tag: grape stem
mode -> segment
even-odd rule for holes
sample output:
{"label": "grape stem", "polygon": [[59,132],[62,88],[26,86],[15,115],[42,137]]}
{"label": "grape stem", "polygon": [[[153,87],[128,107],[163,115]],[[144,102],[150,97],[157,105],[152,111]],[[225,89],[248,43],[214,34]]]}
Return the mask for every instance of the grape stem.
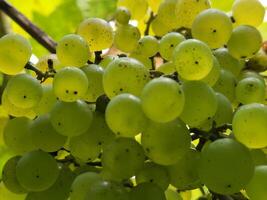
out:
{"label": "grape stem", "polygon": [[[35,72],[36,76],[37,76],[37,80],[40,80],[42,84],[47,78],[51,77],[54,77],[55,70],[53,68],[49,69],[50,70],[44,73],[34,66],[32,63],[28,62],[25,66],[24,68],[32,71]],[[49,64],[49,59],[48,61],[48,66]]]}
{"label": "grape stem", "polygon": [[154,13],[152,12],[150,12],[150,16],[147,22],[146,23],[146,28],[144,32],[144,35],[149,35],[149,32],[152,21],[155,19]]}

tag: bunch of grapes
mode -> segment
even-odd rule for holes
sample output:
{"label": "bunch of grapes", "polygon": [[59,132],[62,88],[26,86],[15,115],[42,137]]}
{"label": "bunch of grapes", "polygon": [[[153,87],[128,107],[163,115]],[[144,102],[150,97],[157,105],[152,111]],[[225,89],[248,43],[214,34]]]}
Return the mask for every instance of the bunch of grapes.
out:
{"label": "bunch of grapes", "polygon": [[[203,195],[199,199],[238,199],[267,200],[267,118],[266,85],[267,55],[262,47],[263,39],[257,27],[264,21],[265,9],[258,0],[236,0],[233,4],[231,14],[213,8],[209,0],[118,0],[118,7],[114,16],[115,26],[100,18],[89,18],[80,23],[75,34],[66,35],[57,43],[56,54],[46,55],[35,64],[29,62],[32,52],[31,46],[27,39],[15,33],[8,34],[0,38],[0,71],[8,78],[1,95],[1,107],[9,116],[0,118],[1,128],[1,138],[13,156],[5,162],[2,172],[2,180],[6,189],[15,194],[24,194],[26,200],[191,200],[190,191],[201,190]],[[131,21],[147,21],[146,29],[143,34]]]}

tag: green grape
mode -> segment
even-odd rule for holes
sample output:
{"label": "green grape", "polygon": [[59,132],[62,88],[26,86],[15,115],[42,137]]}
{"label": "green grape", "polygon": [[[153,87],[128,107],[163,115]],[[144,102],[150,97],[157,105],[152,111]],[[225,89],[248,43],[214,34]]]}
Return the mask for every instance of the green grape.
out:
{"label": "green grape", "polygon": [[177,19],[176,19],[179,25],[179,27],[191,28],[193,22],[197,15],[202,11],[211,7],[210,4],[209,0],[180,0],[177,2],[176,9],[176,13]]}
{"label": "green grape", "polygon": [[220,76],[218,80],[213,87],[214,91],[218,92],[224,95],[225,96],[232,102],[235,100],[235,91],[236,83],[237,81],[235,76],[230,72],[226,70],[221,69],[220,74]]}
{"label": "green grape", "polygon": [[137,60],[143,64],[147,69],[151,70],[152,68],[152,62],[150,58],[145,56],[142,54],[136,52],[132,52],[129,56],[131,58],[133,58]]}
{"label": "green grape", "polygon": [[254,27],[246,25],[241,25],[234,29],[230,39],[229,40],[227,44],[227,48],[228,48],[230,54],[237,59],[247,59],[252,57],[259,51],[262,44],[262,37],[259,31]]}
{"label": "green grape", "polygon": [[197,16],[193,22],[192,27],[192,33],[193,37],[202,41],[209,45],[212,48],[217,48],[221,47],[227,43],[231,36],[232,32],[232,23],[229,17],[223,12],[219,10],[215,9],[208,9],[203,11],[198,15]]}
{"label": "green grape", "polygon": [[172,33],[168,33],[161,38],[159,45],[159,50],[160,54],[164,59],[169,61],[172,60],[173,56],[173,52],[176,46],[180,44],[181,42],[185,41],[185,37],[182,34],[174,32],[170,32]]}
{"label": "green grape", "polygon": [[36,149],[40,149],[47,152],[52,152],[57,151],[66,143],[67,139],[67,137],[59,134],[56,131],[53,127],[50,121],[50,117],[47,115],[41,115],[32,122],[30,126],[31,139],[36,148]]}
{"label": "green grape", "polygon": [[114,60],[118,58],[118,56],[114,55],[108,55],[104,57],[103,58],[99,64],[103,69],[106,69],[109,64]]}
{"label": "green grape", "polygon": [[246,186],[249,182],[253,175],[254,167],[253,161],[249,151],[246,147],[232,139],[226,138],[224,139],[220,139],[213,142],[207,146],[202,150],[199,168],[199,175],[201,180],[208,188],[214,192],[221,194],[233,194],[238,192]]}
{"label": "green grape", "polygon": [[149,6],[155,14],[156,12],[157,14],[158,9],[160,5],[163,0],[147,0]]}
{"label": "green grape", "polygon": [[247,194],[251,200],[265,200],[266,198],[267,193],[266,189],[267,179],[267,166],[265,165],[261,166],[257,166],[255,169],[253,177],[245,189]]}
{"label": "green grape", "polygon": [[31,56],[32,52],[32,49],[30,44],[28,40],[21,36],[17,34],[8,34],[0,38],[0,71],[6,74],[10,75],[14,75],[22,71],[24,67],[29,60]]}
{"label": "green grape", "polygon": [[113,41],[113,37],[114,37],[112,28],[108,22],[102,19],[98,18],[89,18],[87,19],[86,19],[79,25],[77,30],[77,34],[81,35],[88,43],[89,47],[91,51],[98,51],[109,48],[112,45]]}
{"label": "green grape", "polygon": [[267,70],[267,55],[263,49],[262,47],[256,54],[257,55],[255,55],[246,63],[248,68],[251,70],[253,70],[257,72],[263,72]]}
{"label": "green grape", "polygon": [[227,0],[227,2],[219,0],[210,0],[212,7],[215,8],[219,9],[223,11],[228,12],[231,10],[232,5],[235,0]]}
{"label": "green grape", "polygon": [[115,13],[115,18],[118,23],[123,24],[128,24],[131,18],[131,14],[129,10],[125,7],[118,7]]}
{"label": "green grape", "polygon": [[6,188],[10,191],[17,194],[22,194],[27,192],[19,183],[16,176],[16,167],[18,162],[21,157],[22,156],[17,156],[10,158],[5,164],[2,171],[2,180]]}
{"label": "green grape", "polygon": [[265,14],[265,9],[261,2],[257,0],[252,0],[254,1],[248,0],[236,0],[233,5],[232,10],[232,14],[236,24],[239,25],[250,25],[256,27],[257,27],[262,24]]}
{"label": "green grape", "polygon": [[202,81],[206,83],[207,84],[212,87],[212,86],[216,85],[215,84],[218,80],[220,76],[220,71],[221,67],[220,63],[219,63],[217,58],[214,55],[213,57],[213,66],[211,70],[207,76],[202,79]]}
{"label": "green grape", "polygon": [[256,166],[263,165],[267,165],[267,157],[265,153],[260,149],[254,149],[250,150],[250,151],[253,161],[254,165]]}
{"label": "green grape", "polygon": [[9,80],[5,89],[8,100],[17,107],[25,108],[25,109],[34,107],[38,104],[42,97],[42,89],[41,85],[36,79],[31,76],[27,74],[18,74],[13,77]]}
{"label": "green grape", "polygon": [[266,122],[267,118],[267,107],[262,104],[254,103],[252,104],[244,105],[237,110],[234,116],[232,124],[233,128],[233,132],[236,139],[250,148],[263,148],[267,146],[267,126]]}
{"label": "green grape", "polygon": [[70,147],[70,151],[72,155],[84,162],[92,161],[98,157],[103,149],[115,139],[115,135],[112,132],[108,127],[105,120],[105,116],[101,113],[97,112],[95,112],[93,118],[92,124],[88,130],[83,134],[79,136],[71,138],[69,142]]}
{"label": "green grape", "polygon": [[6,200],[25,200],[25,196],[27,195],[23,194],[17,194],[10,192],[4,185],[2,181],[0,184],[0,187],[1,199]]}
{"label": "green grape", "polygon": [[176,68],[173,62],[171,61],[164,63],[159,66],[156,70],[165,74],[174,74],[172,73],[176,72]]}
{"label": "green grape", "polygon": [[131,13],[132,19],[140,20],[143,19],[143,18],[147,12],[148,6],[147,1],[141,0],[118,0],[117,4],[118,8],[119,6],[123,6],[129,9],[130,13]]}
{"label": "green grape", "polygon": [[68,102],[73,102],[81,98],[86,94],[88,87],[88,80],[86,75],[81,69],[73,67],[65,67],[57,72],[53,80],[53,89],[55,94],[60,100]]}
{"label": "green grape", "polygon": [[183,200],[182,196],[175,190],[167,188],[169,189],[165,190],[165,192],[166,200]]}
{"label": "green grape", "polygon": [[215,93],[212,88],[203,82],[201,81],[188,81],[183,84],[183,88],[185,96],[185,102],[183,111],[181,115],[180,116],[183,121],[188,125],[192,127],[195,127],[200,125],[206,120],[211,118],[215,115],[217,108],[217,101]]}
{"label": "green grape", "polygon": [[73,182],[71,187],[70,198],[68,199],[73,200],[84,200],[88,191],[89,191],[92,186],[98,182],[102,181],[102,179],[100,175],[96,173],[92,172],[85,172],[87,173],[83,173],[77,176]]}
{"label": "green grape", "polygon": [[139,184],[131,190],[130,195],[130,200],[166,200],[166,196],[165,195],[164,190],[163,190],[157,185],[153,183],[143,183]]}
{"label": "green grape", "polygon": [[122,51],[127,53],[131,52],[137,48],[138,42],[141,36],[139,29],[132,25],[128,24],[126,25],[121,25],[117,27],[114,38],[114,44],[116,47],[118,49]]}
{"label": "green grape", "polygon": [[[45,73],[45,72],[50,70],[49,67],[52,67],[56,70],[58,70],[62,68],[63,66],[60,62],[56,54],[50,54],[40,57],[36,65],[37,68],[41,70],[41,71]],[[49,66],[49,63],[53,65],[51,66]]]}
{"label": "green grape", "polygon": [[126,138],[118,138],[106,147],[103,152],[102,156],[102,160],[103,170],[105,170],[111,176],[112,180],[118,180],[127,179],[134,175],[134,174],[142,168],[144,164],[145,158],[144,152],[140,144],[135,141],[134,139]]}
{"label": "green grape", "polygon": [[55,104],[50,113],[50,120],[53,126],[57,132],[65,136],[69,136],[69,137],[81,135],[83,133],[87,131],[91,124],[93,116],[92,111],[88,105],[84,102],[83,101],[79,101],[68,103],[59,101]]}
{"label": "green grape", "polygon": [[201,184],[199,176],[197,171],[196,168],[199,164],[200,160],[200,153],[195,150],[191,149],[179,160],[173,165],[167,167],[171,180],[170,183],[178,189],[181,190],[191,190],[201,186]]}
{"label": "green grape", "polygon": [[245,71],[242,71],[238,78],[239,81],[244,79],[247,78],[255,78],[259,79],[262,83],[264,85],[265,85],[265,81],[263,77],[259,74],[254,71],[247,70],[243,70]]}
{"label": "green grape", "polygon": [[95,102],[99,96],[103,95],[104,94],[103,83],[103,77],[104,71],[101,67],[97,65],[91,64],[92,65],[83,66],[85,67],[81,68],[87,77],[88,81],[88,88],[86,94],[82,98],[89,102]]}
{"label": "green grape", "polygon": [[237,87],[236,85],[235,92],[237,101],[243,104],[256,103],[263,103],[265,98],[265,84],[263,85],[262,83],[259,79],[251,77],[252,78],[246,78],[238,82]]}
{"label": "green grape", "polygon": [[170,182],[170,178],[167,169],[164,167],[151,162],[147,162],[141,170],[137,173],[135,177],[137,184],[143,183],[144,182],[148,182],[157,184],[159,186],[164,190],[166,190],[168,187]]}
{"label": "green grape", "polygon": [[242,62],[232,56],[229,52],[228,49],[224,48],[220,48],[216,50],[215,49],[214,54],[215,56],[219,62],[222,68],[231,72],[233,75],[238,76],[240,73],[243,67]]}
{"label": "green grape", "polygon": [[204,43],[198,40],[194,39],[190,39],[180,43],[174,50],[173,55],[174,64],[176,65],[176,68],[179,74],[183,79],[190,80],[198,80],[202,79],[207,76],[210,71],[211,71],[213,64],[213,60],[212,53],[209,47]]}
{"label": "green grape", "polygon": [[71,66],[80,67],[84,65],[88,61],[89,57],[89,48],[87,44],[86,40],[79,35],[74,34],[70,34],[65,36],[58,42],[56,49],[58,60],[64,65],[67,66]]}
{"label": "green grape", "polygon": [[185,100],[184,93],[180,85],[175,81],[169,78],[162,77],[151,80],[145,87],[142,92],[141,96],[141,100],[142,108],[147,117],[152,120],[160,123],[169,122],[175,119],[182,113],[184,106]]}
{"label": "green grape", "polygon": [[161,165],[170,165],[174,164],[183,157],[190,147],[191,138],[190,137],[189,132],[186,126],[183,122],[178,119],[167,123],[158,123],[150,121],[147,128],[142,135],[141,139],[141,143],[144,149],[147,156],[154,162]]}
{"label": "green grape", "polygon": [[149,71],[146,68],[143,64],[136,60],[131,58],[120,58],[111,62],[106,70],[105,70],[103,78],[103,82],[104,90],[107,96],[110,98],[122,93],[130,93],[137,96],[140,96],[142,90],[145,85],[150,79]]}
{"label": "green grape", "polygon": [[153,31],[156,36],[162,36],[166,34],[170,31],[168,26],[161,21],[159,17],[158,19],[157,15],[152,22],[151,25]]}
{"label": "green grape", "polygon": [[16,168],[16,174],[18,181],[23,187],[29,191],[42,191],[47,189],[53,185],[56,181],[59,175],[59,169],[57,165],[56,160],[50,155],[49,154],[42,151],[32,151],[23,155],[21,159],[18,162]]}
{"label": "green grape", "polygon": [[8,121],[4,130],[3,136],[5,144],[13,151],[18,154],[23,154],[34,149],[34,146],[31,140],[30,131],[30,120],[24,117],[17,117],[19,118],[15,118]]}
{"label": "green grape", "polygon": [[149,35],[141,38],[138,42],[137,48],[136,50],[137,52],[145,57],[151,57],[155,55],[158,51],[159,45],[158,40],[154,37]]}

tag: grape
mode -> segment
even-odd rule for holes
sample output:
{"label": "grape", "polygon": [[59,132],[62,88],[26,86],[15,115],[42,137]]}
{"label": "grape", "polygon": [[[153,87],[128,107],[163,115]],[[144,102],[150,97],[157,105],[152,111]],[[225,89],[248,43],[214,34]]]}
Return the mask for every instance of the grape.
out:
{"label": "grape", "polygon": [[108,55],[104,57],[103,58],[99,64],[103,69],[106,69],[109,64],[114,60],[118,58],[118,56],[112,55]]}
{"label": "grape", "polygon": [[41,100],[42,96],[42,88],[39,82],[31,76],[27,74],[18,74],[10,79],[7,84],[6,89],[5,87],[7,97],[9,101],[17,107],[23,108],[28,109],[26,108],[31,108],[37,105],[40,100]]}
{"label": "grape", "polygon": [[88,87],[88,80],[86,75],[81,69],[73,67],[65,67],[57,72],[54,78],[53,83],[53,89],[55,94],[60,100],[68,102],[73,102],[79,99],[85,95],[87,91]]}
{"label": "grape", "polygon": [[137,184],[143,183],[144,182],[148,182],[157,184],[159,186],[164,190],[166,190],[167,189],[170,182],[170,178],[167,169],[164,167],[151,162],[147,162],[144,166],[136,175],[136,180]]}
{"label": "grape", "polygon": [[56,132],[56,131],[53,127],[50,121],[50,117],[47,115],[42,115],[37,118],[31,123],[30,128],[31,137],[32,141],[36,148],[36,149],[40,149],[47,152],[53,152],[58,150],[66,143],[67,137],[63,136]]}
{"label": "grape", "polygon": [[22,194],[27,192],[19,183],[16,176],[16,167],[18,162],[21,157],[22,156],[17,156],[9,159],[5,164],[2,171],[2,180],[4,183],[6,188],[10,191],[17,194]]}
{"label": "grape", "polygon": [[42,151],[32,151],[23,155],[21,159],[18,162],[16,168],[16,175],[19,183],[26,189],[30,191],[42,191],[47,189],[53,185],[56,181],[58,177],[59,173],[59,169],[55,160],[51,155]]}
{"label": "grape", "polygon": [[166,198],[164,192],[160,187],[153,183],[142,183],[140,184],[139,184],[135,187],[134,187],[130,193],[130,200],[166,200]]}
{"label": "grape", "polygon": [[265,81],[263,77],[259,74],[253,71],[248,70],[244,70],[239,76],[238,79],[239,77],[239,81],[246,78],[255,78],[259,79],[262,83],[264,85],[265,85]]}
{"label": "grape", "polygon": [[0,187],[1,199],[8,200],[25,200],[25,196],[27,195],[23,194],[17,194],[10,192],[4,185],[2,181],[0,184]]}
{"label": "grape", "polygon": [[89,47],[91,51],[97,51],[102,50],[108,48],[112,45],[113,41],[113,32],[112,28],[109,23],[102,19],[98,18],[90,18],[86,19],[78,26],[77,33],[83,37],[88,43]]}
{"label": "grape", "polygon": [[267,126],[266,122],[267,118],[267,107],[264,105],[256,103],[245,105],[244,105],[237,110],[234,116],[232,124],[233,126],[233,132],[236,139],[250,148],[262,148],[267,146]]}
{"label": "grape", "polygon": [[84,65],[88,61],[89,57],[89,48],[85,39],[84,40],[81,36],[74,34],[70,34],[65,36],[58,42],[56,50],[58,59],[59,59],[62,64],[66,66],[73,66],[80,67]]}
{"label": "grape", "polygon": [[193,22],[197,15],[202,11],[211,7],[210,4],[209,0],[197,0],[199,1],[193,0],[180,0],[177,2],[176,9],[176,13],[177,19],[176,19],[179,25],[179,27],[191,28]]}
{"label": "grape", "polygon": [[211,118],[215,115],[217,108],[217,101],[215,93],[212,88],[203,82],[201,81],[189,81],[184,83],[182,88],[183,88],[185,96],[185,102],[183,111],[181,115],[180,116],[183,121],[190,126],[195,127],[200,125],[206,120]]}
{"label": "grape", "polygon": [[5,144],[13,151],[18,154],[22,154],[26,152],[30,151],[34,149],[34,146],[31,140],[30,131],[30,120],[24,117],[17,117],[19,118],[15,118],[8,121],[3,134]]}
{"label": "grape", "polygon": [[169,32],[170,31],[169,28],[170,27],[166,27],[168,26],[163,23],[165,22],[163,22],[156,16],[152,22],[151,25],[153,31],[156,36],[162,36]]}
{"label": "grape", "polygon": [[138,45],[136,51],[140,54],[146,57],[151,57],[155,55],[158,51],[159,45],[158,41],[155,37],[151,36],[148,35],[143,37],[138,41]]}
{"label": "grape", "polygon": [[115,18],[118,23],[123,24],[128,24],[131,17],[131,14],[129,10],[125,7],[118,7],[115,13]]}
{"label": "grape", "polygon": [[130,12],[132,16],[132,19],[141,20],[145,15],[147,11],[148,7],[147,1],[141,0],[118,0],[117,4],[118,8],[119,6],[123,6],[129,9]]}
{"label": "grape", "polygon": [[232,194],[238,192],[246,186],[249,182],[253,175],[254,165],[249,151],[246,147],[232,139],[227,138],[225,139],[220,139],[212,143],[207,146],[202,150],[199,168],[199,174],[200,178],[207,187],[211,190],[217,193],[222,194]]}
{"label": "grape", "polygon": [[137,60],[143,64],[146,68],[150,70],[151,68],[152,70],[152,62],[151,58],[144,56],[144,55],[137,52],[132,52],[132,53],[128,55],[130,56],[128,57],[133,58]]}
{"label": "grape", "polygon": [[262,37],[259,31],[255,28],[251,26],[245,25],[241,25],[234,29],[230,39],[229,40],[227,44],[227,48],[228,48],[230,54],[237,59],[245,59],[250,58],[258,52],[261,46],[262,42]]}
{"label": "grape", "polygon": [[92,65],[83,66],[85,67],[81,68],[86,75],[88,80],[88,88],[86,93],[83,98],[84,99],[89,102],[95,102],[99,96],[100,96],[104,94],[103,83],[103,77],[104,71],[101,67],[97,65],[91,64]]}
{"label": "grape", "polygon": [[249,69],[254,70],[257,72],[263,72],[267,70],[267,56],[264,50],[262,49],[261,49],[246,63],[246,67],[247,65]]}
{"label": "grape", "polygon": [[163,0],[147,0],[149,6],[155,14],[156,12],[157,14],[158,9],[160,5]]}
{"label": "grape", "polygon": [[137,48],[138,42],[141,36],[140,32],[137,27],[136,27],[132,25],[128,24],[126,25],[121,25],[117,27],[114,38],[114,44],[116,47],[118,49],[122,51],[127,53],[131,52]]}
{"label": "grape", "polygon": [[211,70],[207,76],[202,79],[202,81],[206,83],[207,84],[212,87],[212,86],[216,85],[215,84],[218,80],[220,76],[220,71],[221,67],[219,61],[218,63],[218,59],[214,56],[213,57],[213,66]]}
{"label": "grape", "polygon": [[183,200],[183,199],[180,194],[176,191],[172,189],[167,189],[165,192],[166,200]]}
{"label": "grape", "polygon": [[145,67],[145,66],[138,61],[134,59],[130,58],[120,58],[113,61],[109,64],[107,69],[105,70],[103,78],[103,82],[104,90],[107,96],[110,98],[122,93],[130,93],[137,96],[140,96],[142,90],[145,85],[150,79],[149,72]]}
{"label": "grape", "polygon": [[193,37],[202,41],[209,45],[212,48],[217,48],[221,47],[227,43],[232,33],[232,24],[230,18],[223,12],[219,10],[215,9],[208,9],[203,11],[198,15],[197,16],[193,22],[192,27],[192,33]]}
{"label": "grape", "polygon": [[208,75],[208,74],[211,70],[213,65],[213,62],[212,53],[209,47],[204,43],[198,40],[194,39],[190,39],[180,43],[175,49],[173,53],[173,57],[174,63],[179,74],[183,79],[190,80],[199,80],[203,78]]}
{"label": "grape", "polygon": [[142,168],[145,160],[145,157],[144,152],[140,144],[138,144],[135,140],[128,138],[118,138],[106,147],[103,152],[102,156],[102,160],[103,170],[105,170],[109,173],[112,178],[112,180],[120,180],[129,178]]}
{"label": "grape", "polygon": [[182,34],[174,32],[170,32],[172,33],[168,33],[161,38],[159,45],[159,50],[160,54],[164,59],[169,61],[172,60],[173,52],[176,46],[180,44],[181,42],[185,41],[185,37]]}
{"label": "grape", "polygon": [[200,160],[200,153],[195,150],[191,149],[179,160],[173,165],[167,167],[171,180],[170,183],[178,189],[181,190],[191,190],[201,186],[201,184],[198,173],[196,169],[196,168],[199,164]]}
{"label": "grape", "polygon": [[63,66],[60,62],[56,54],[50,54],[40,57],[36,65],[37,68],[41,70],[41,71],[45,73],[46,72],[50,70],[49,68],[49,64],[51,61],[52,66],[50,67],[52,67],[56,70],[58,70],[62,68]]}
{"label": "grape", "polygon": [[233,5],[232,10],[232,14],[236,24],[239,25],[249,25],[257,27],[258,26],[263,22],[265,13],[265,9],[263,5],[262,5],[260,1],[256,0],[250,1],[252,0],[236,0]]}
{"label": "grape", "polygon": [[88,105],[84,102],[83,101],[79,101],[68,103],[60,101],[56,103],[52,109],[50,114],[50,118],[52,125],[58,133],[62,134],[62,135],[71,137],[80,135],[86,131],[87,131],[91,124],[93,116],[92,115],[92,111]]}
{"label": "grape", "polygon": [[176,68],[173,62],[171,61],[164,63],[159,66],[156,70],[165,74],[174,74],[172,73],[176,72]]}
{"label": "grape", "polygon": [[148,157],[154,162],[161,165],[170,165],[174,164],[183,157],[190,147],[190,143],[191,141],[188,129],[184,123],[178,119],[167,123],[162,123],[150,122],[147,128],[142,135],[141,142],[144,149]]}
{"label": "grape", "polygon": [[260,149],[254,149],[250,150],[250,151],[253,161],[254,165],[256,166],[263,165],[267,165],[267,157],[265,153]]}
{"label": "grape", "polygon": [[13,34],[8,34],[0,38],[0,71],[6,74],[10,75],[14,75],[22,71],[24,67],[29,60],[31,56],[32,52],[32,49],[30,44],[29,41],[20,35],[11,33]]}
{"label": "grape", "polygon": [[154,121],[159,122],[169,122],[177,118],[181,113],[184,107],[185,99],[183,91],[180,85],[176,82],[170,78],[160,77],[149,82],[144,88],[142,92],[141,99],[142,108],[147,117]]}

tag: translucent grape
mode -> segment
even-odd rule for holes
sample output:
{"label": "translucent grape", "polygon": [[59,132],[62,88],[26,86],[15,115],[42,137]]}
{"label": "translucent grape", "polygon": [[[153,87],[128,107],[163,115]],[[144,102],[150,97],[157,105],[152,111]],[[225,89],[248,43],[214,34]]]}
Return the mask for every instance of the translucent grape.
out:
{"label": "translucent grape", "polygon": [[143,183],[139,184],[131,190],[130,195],[130,200],[166,200],[166,199],[164,191],[160,187],[153,183]]}
{"label": "translucent grape", "polygon": [[115,18],[118,23],[123,24],[128,24],[129,21],[131,17],[131,14],[129,10],[125,7],[118,7],[115,13]]}
{"label": "translucent grape", "polygon": [[148,7],[147,1],[139,0],[118,0],[117,4],[118,8],[119,6],[123,6],[129,9],[130,12],[132,16],[132,19],[141,20],[145,15],[147,11]]}
{"label": "translucent grape", "polygon": [[104,57],[103,58],[99,64],[103,69],[106,69],[109,64],[114,60],[118,58],[118,56],[112,55],[108,55]]}
{"label": "translucent grape", "polygon": [[206,83],[207,84],[212,87],[218,80],[220,76],[220,71],[221,67],[219,62],[218,62],[217,58],[213,56],[213,66],[211,70],[207,76],[202,79],[202,81]]}
{"label": "translucent grape", "polygon": [[254,165],[256,166],[263,165],[267,165],[267,157],[265,153],[260,149],[254,149],[250,150],[250,151],[253,161]]}
{"label": "translucent grape", "polygon": [[158,41],[155,37],[151,36],[148,35],[143,37],[138,41],[138,45],[136,51],[140,54],[146,57],[151,57],[155,55],[158,51],[159,45]]}
{"label": "translucent grape", "polygon": [[155,17],[151,24],[152,29],[153,31],[156,36],[162,36],[169,32],[170,31],[168,27],[159,19],[161,18]]}
{"label": "translucent grape", "polygon": [[159,66],[156,70],[165,74],[174,74],[172,73],[176,72],[176,68],[173,62],[171,61],[164,63]]}

